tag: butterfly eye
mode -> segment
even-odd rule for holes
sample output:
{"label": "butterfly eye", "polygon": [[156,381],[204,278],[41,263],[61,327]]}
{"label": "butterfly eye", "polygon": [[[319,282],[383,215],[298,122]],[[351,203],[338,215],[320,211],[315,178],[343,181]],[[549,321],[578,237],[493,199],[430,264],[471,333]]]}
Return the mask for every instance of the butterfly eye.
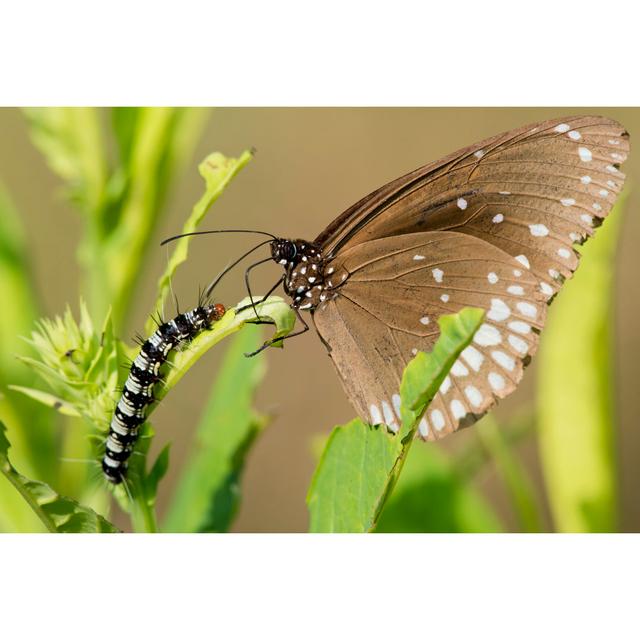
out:
{"label": "butterfly eye", "polygon": [[285,264],[292,261],[297,254],[297,249],[294,242],[287,240],[283,240],[272,243],[272,256],[273,260],[281,264]]}

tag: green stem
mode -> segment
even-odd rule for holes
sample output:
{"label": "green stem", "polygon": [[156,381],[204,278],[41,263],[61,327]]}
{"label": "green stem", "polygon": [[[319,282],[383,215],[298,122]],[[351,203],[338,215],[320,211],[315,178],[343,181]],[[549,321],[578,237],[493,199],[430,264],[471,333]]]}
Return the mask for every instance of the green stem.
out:
{"label": "green stem", "polygon": [[131,518],[134,531],[140,533],[155,533],[158,531],[157,520],[154,506],[149,503],[146,497],[146,493],[143,486],[137,484],[131,488],[133,494],[131,503]]}

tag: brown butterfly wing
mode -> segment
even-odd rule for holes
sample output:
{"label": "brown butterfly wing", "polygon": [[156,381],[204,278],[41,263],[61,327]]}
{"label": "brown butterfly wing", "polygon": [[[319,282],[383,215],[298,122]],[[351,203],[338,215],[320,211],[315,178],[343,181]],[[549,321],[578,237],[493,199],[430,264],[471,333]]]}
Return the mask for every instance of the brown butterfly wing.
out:
{"label": "brown butterfly wing", "polygon": [[346,279],[336,278],[335,298],[321,304],[314,313],[316,328],[330,348],[330,354],[347,393],[361,418],[371,423],[385,423],[394,431],[399,425],[399,387],[404,367],[417,352],[431,350],[439,334],[437,317],[445,313],[454,313],[468,306],[483,308],[487,311],[485,322],[448,376],[419,428],[423,438],[439,438],[457,428],[460,422],[470,424],[494,403],[494,397],[503,397],[514,389],[522,374],[522,359],[534,353],[537,347],[538,333],[544,324],[546,305],[537,287],[537,280],[509,255],[479,239],[454,232],[427,232],[369,241],[341,253],[330,265],[336,275],[347,274]]}
{"label": "brown butterfly wing", "polygon": [[368,240],[427,230],[455,230],[478,237],[505,250],[538,275],[547,296],[552,295],[577,266],[578,259],[571,245],[584,241],[610,210],[623,185],[625,177],[618,167],[626,158],[629,151],[628,133],[616,121],[596,116],[577,116],[534,124],[496,136],[464,149],[391,182],[359,202],[334,221],[316,240],[323,246],[326,255],[332,255]]}
{"label": "brown butterfly wing", "polygon": [[[397,422],[389,412],[398,393],[399,377],[413,350],[430,350],[437,336],[436,316],[470,306],[485,308],[499,320],[487,323],[500,331],[499,345],[476,344],[461,358],[433,402],[421,428],[424,436],[435,437],[472,422],[492,406],[495,397],[504,397],[514,389],[537,345],[537,336],[545,317],[539,306],[540,297],[549,300],[579,264],[573,245],[585,241],[609,212],[626,178],[618,168],[629,152],[628,135],[617,122],[604,118],[578,116],[538,123],[490,138],[395,180],[361,200],[330,224],[316,240],[333,260],[327,265],[340,277],[336,291],[339,297],[315,310],[314,320],[330,351],[347,392],[362,419],[375,422],[379,414],[392,429]],[[448,273],[439,266],[442,233],[449,232],[444,246],[461,270]],[[419,332],[401,323],[403,318],[412,323],[419,312],[431,322]],[[409,274],[404,272],[413,259],[404,256],[408,246],[425,260]],[[434,268],[445,272],[441,282],[433,281]],[[486,341],[496,332],[489,328],[478,339]],[[425,245],[421,254],[413,243],[417,239]],[[537,317],[526,316],[535,307]]]}

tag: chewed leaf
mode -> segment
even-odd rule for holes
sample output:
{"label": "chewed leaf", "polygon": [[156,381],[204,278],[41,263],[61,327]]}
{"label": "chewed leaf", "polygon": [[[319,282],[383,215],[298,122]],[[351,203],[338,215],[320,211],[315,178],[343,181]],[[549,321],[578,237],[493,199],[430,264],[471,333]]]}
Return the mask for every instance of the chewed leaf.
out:
{"label": "chewed leaf", "polygon": [[67,532],[97,533],[118,532],[118,529],[91,509],[56,493],[48,484],[28,479],[17,472],[9,461],[8,452],[10,447],[10,443],[6,435],[6,427],[0,421],[0,471],[23,497],[27,503],[49,531],[62,533]]}
{"label": "chewed leaf", "polygon": [[[237,158],[229,158],[218,152],[210,154],[199,166],[199,170],[206,183],[205,192],[200,199],[194,206],[189,217],[183,226],[181,233],[183,234],[195,231],[209,209],[222,193],[231,181],[250,160],[252,156],[251,152],[245,151]],[[178,266],[187,259],[189,242],[191,238],[185,237],[176,241],[174,250],[168,262],[167,266],[158,283],[158,295],[155,305],[155,309],[161,309],[169,290],[171,280]],[[149,321],[146,328],[148,334],[152,329],[152,325]]]}
{"label": "chewed leaf", "polygon": [[314,475],[307,498],[311,518],[310,530],[314,532],[365,532],[373,529],[388,497],[396,482],[413,441],[418,422],[450,368],[471,339],[482,321],[483,311],[475,309],[463,309],[458,315],[440,317],[441,334],[431,354],[419,353],[405,368],[401,386],[403,425],[401,433],[397,436],[391,435],[383,426],[373,427],[356,420],[334,429]]}

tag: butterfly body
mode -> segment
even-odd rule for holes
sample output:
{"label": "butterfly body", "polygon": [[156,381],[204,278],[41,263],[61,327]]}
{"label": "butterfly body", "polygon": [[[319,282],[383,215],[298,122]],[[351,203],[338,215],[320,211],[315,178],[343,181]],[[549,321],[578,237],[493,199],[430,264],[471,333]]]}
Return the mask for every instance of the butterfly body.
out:
{"label": "butterfly body", "polygon": [[437,439],[480,418],[499,399],[514,391],[537,346],[549,303],[578,266],[579,255],[574,247],[588,239],[610,211],[626,179],[619,167],[629,152],[628,134],[617,122],[597,116],[574,116],[530,125],[487,139],[396,179],[363,198],[328,225],[313,242],[279,239],[272,242],[272,258],[285,268],[284,285],[295,309],[311,312],[317,331],[327,348],[349,398],[363,420],[397,431],[400,420],[400,383],[404,367],[418,351],[431,351],[439,335],[437,317],[471,307],[485,309],[485,320],[469,346],[454,365],[419,425],[419,435],[425,439]]}
{"label": "butterfly body", "polygon": [[332,277],[334,270],[327,267],[321,247],[317,244],[301,239],[296,240],[276,239],[271,244],[272,259],[285,268],[284,287],[285,291],[292,299],[292,307],[298,309],[312,312],[319,304],[333,298],[336,294],[334,290],[338,280]]}

